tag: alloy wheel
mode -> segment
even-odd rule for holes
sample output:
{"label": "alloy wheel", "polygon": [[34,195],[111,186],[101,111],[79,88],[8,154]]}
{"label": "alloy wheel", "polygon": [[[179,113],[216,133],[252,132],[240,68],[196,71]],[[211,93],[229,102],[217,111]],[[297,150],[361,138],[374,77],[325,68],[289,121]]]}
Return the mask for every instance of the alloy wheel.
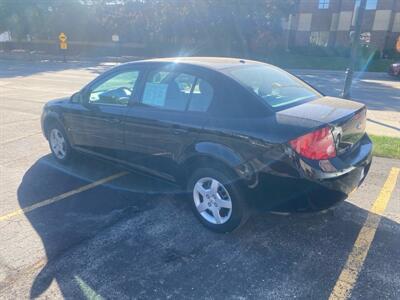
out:
{"label": "alloy wheel", "polygon": [[230,196],[227,190],[222,183],[215,179],[210,177],[205,177],[199,179],[194,186],[193,191],[193,199],[197,210],[202,217],[209,222],[213,224],[223,224],[227,222],[230,218],[232,213],[232,201]]}
{"label": "alloy wheel", "polygon": [[66,148],[66,141],[63,135],[59,129],[55,128],[53,128],[50,133],[50,145],[52,149],[55,156],[59,159],[63,159],[65,158],[67,153]]}

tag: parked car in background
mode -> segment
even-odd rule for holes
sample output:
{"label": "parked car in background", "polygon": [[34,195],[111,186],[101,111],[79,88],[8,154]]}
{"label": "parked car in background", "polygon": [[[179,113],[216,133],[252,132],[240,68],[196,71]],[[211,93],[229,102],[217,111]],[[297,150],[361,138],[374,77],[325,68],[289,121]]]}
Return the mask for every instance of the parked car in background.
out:
{"label": "parked car in background", "polygon": [[372,143],[365,131],[366,109],[364,104],[325,96],[296,77],[274,66],[254,61],[229,58],[170,58],[140,61],[124,64],[105,72],[71,97],[49,102],[45,105],[42,116],[42,128],[55,159],[63,163],[79,152],[92,154],[180,184],[189,192],[191,205],[196,216],[206,227],[219,232],[231,231],[245,222],[252,208],[259,207],[273,211],[316,211],[326,209],[345,199],[349,193],[358,187],[367,175],[372,159]]}
{"label": "parked car in background", "polygon": [[400,61],[399,61],[397,62],[396,62],[390,65],[388,72],[390,75],[400,77]]}

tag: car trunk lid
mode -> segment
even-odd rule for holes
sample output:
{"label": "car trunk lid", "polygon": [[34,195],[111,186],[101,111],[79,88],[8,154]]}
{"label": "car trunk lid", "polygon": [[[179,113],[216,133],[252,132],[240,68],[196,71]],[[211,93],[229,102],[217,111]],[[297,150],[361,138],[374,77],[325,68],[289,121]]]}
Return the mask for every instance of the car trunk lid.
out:
{"label": "car trunk lid", "polygon": [[327,125],[331,127],[335,143],[337,154],[339,155],[353,148],[365,133],[366,117],[366,108],[364,104],[352,101],[331,97],[323,97],[318,99],[277,112],[277,121],[281,124],[296,126],[296,124],[304,129],[306,133],[316,129]]}

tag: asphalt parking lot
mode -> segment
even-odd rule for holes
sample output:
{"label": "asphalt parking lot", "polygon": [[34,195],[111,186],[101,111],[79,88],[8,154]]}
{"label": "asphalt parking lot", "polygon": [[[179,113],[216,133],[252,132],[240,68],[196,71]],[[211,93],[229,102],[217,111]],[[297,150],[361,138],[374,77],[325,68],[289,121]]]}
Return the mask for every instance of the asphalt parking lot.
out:
{"label": "asphalt parking lot", "polygon": [[[50,298],[97,299],[117,298],[122,299],[134,298],[159,299],[171,298],[214,299],[345,299],[400,299],[400,161],[375,157],[370,172],[361,187],[331,213],[303,214],[284,216],[258,212],[242,229],[230,234],[215,234],[202,227],[192,214],[185,197],[176,186],[85,156],[75,160],[68,166],[59,165],[50,156],[48,146],[40,131],[40,115],[42,107],[48,100],[69,95],[110,66],[106,64],[84,63],[12,63],[0,62],[0,299]],[[385,92],[397,102],[384,102],[391,112],[398,113],[400,87],[390,85]]]}
{"label": "asphalt parking lot", "polygon": [[[352,99],[366,104],[368,108],[367,123],[367,128],[368,132],[377,135],[383,135],[396,137],[400,137],[400,80],[393,77],[385,73],[379,73],[368,72],[364,73],[355,73],[351,91],[352,95]],[[340,71],[312,70],[292,70],[292,72],[318,89],[327,95],[339,97],[342,91],[344,85],[345,73]]]}

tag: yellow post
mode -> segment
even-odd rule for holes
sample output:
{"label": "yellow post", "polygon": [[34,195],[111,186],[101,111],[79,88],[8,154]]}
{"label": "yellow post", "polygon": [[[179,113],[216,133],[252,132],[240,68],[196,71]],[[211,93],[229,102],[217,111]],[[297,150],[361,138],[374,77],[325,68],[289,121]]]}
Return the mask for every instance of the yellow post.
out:
{"label": "yellow post", "polygon": [[68,39],[65,33],[61,32],[58,37],[59,41],[59,47],[63,54],[63,61],[66,62],[66,51],[68,48],[67,39]]}

